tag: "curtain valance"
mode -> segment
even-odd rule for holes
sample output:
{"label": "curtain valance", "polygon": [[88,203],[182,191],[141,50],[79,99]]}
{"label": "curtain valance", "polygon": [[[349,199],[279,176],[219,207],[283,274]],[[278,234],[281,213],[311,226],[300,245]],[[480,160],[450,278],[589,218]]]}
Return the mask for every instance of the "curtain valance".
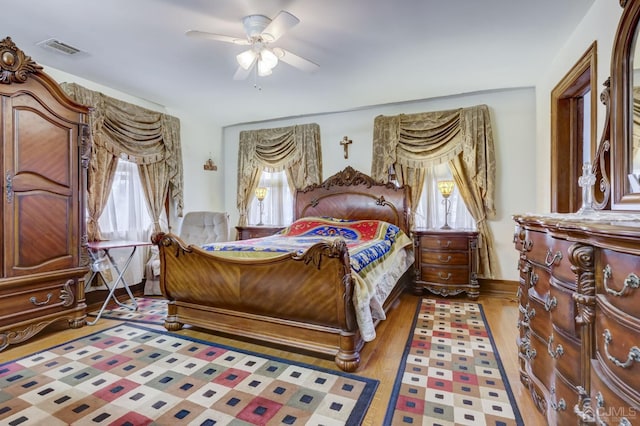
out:
{"label": "curtain valance", "polygon": [[423,188],[425,169],[441,163],[447,162],[467,208],[476,221],[478,230],[481,235],[479,251],[480,255],[480,274],[486,277],[492,277],[495,261],[492,236],[486,220],[495,216],[494,186],[495,182],[495,163],[493,137],[488,106],[478,105],[473,107],[413,114],[402,114],[395,116],[377,116],[374,121],[372,178],[385,183],[389,178],[389,172],[393,167],[400,183],[410,187],[412,200],[417,200]]}
{"label": "curtain valance", "polygon": [[258,184],[262,171],[275,172],[285,170],[292,189],[301,189],[313,184],[319,184],[322,180],[322,169],[320,135],[319,125],[314,123],[277,128],[241,131],[239,137],[238,170],[238,194],[237,205],[240,215],[239,225],[247,225],[246,217],[248,205]]}
{"label": "curtain valance", "polygon": [[150,212],[153,218],[155,229],[159,230],[159,218],[163,203],[169,190],[174,201],[178,215],[182,216],[183,204],[183,172],[180,135],[180,121],[175,117],[154,111],[113,98],[73,83],[62,83],[61,88],[75,101],[93,108],[90,115],[93,143],[89,171],[88,200],[88,233],[91,240],[101,240],[100,232],[97,222],[108,197],[118,157],[138,164]]}

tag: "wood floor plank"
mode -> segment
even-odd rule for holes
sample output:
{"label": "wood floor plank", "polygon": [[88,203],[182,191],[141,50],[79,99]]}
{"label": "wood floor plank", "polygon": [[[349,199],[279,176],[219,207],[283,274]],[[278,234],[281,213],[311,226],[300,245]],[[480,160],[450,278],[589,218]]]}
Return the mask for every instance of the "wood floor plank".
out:
{"label": "wood floor plank", "polygon": [[[420,297],[405,292],[387,317],[378,327],[376,341],[365,345],[361,355],[361,365],[356,374],[379,380],[380,384],[373,401],[364,420],[365,425],[377,426],[383,423],[399,364],[409,335]],[[518,307],[515,299],[481,296],[477,302],[483,304],[483,309],[516,400],[522,416],[528,425],[538,425],[547,423],[535,407],[528,392],[520,382],[516,342],[517,330]],[[68,329],[61,326],[54,326],[42,332],[36,337],[21,345],[11,346],[0,353],[0,362],[6,361],[28,355],[61,343],[87,335],[117,324],[119,322],[102,318],[96,325],[83,327],[79,329]],[[333,360],[295,353],[280,348],[263,346],[253,342],[240,341],[217,335],[213,335],[204,330],[193,328],[186,328],[178,332],[181,334],[261,353],[332,369],[337,369]],[[466,300],[463,296],[454,299]]]}

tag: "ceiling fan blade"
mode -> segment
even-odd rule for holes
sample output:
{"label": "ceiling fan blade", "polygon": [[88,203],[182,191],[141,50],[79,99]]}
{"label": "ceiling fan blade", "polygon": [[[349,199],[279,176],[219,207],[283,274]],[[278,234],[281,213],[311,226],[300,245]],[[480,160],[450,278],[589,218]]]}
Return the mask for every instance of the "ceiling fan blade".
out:
{"label": "ceiling fan blade", "polygon": [[185,34],[189,37],[206,39],[225,42],[231,43],[239,45],[248,45],[251,43],[245,38],[240,38],[236,37],[217,34],[203,31],[193,30],[188,30]]}
{"label": "ceiling fan blade", "polygon": [[250,74],[252,70],[255,65],[255,62],[252,66],[245,70],[242,66],[238,66],[238,67],[233,77],[234,80],[245,80]]}
{"label": "ceiling fan blade", "polygon": [[281,36],[300,22],[298,18],[288,12],[283,10],[273,19],[263,31],[262,34],[263,39],[267,42],[272,42],[278,40]]}
{"label": "ceiling fan blade", "polygon": [[301,57],[287,50],[280,48],[272,48],[273,51],[280,60],[292,66],[307,72],[313,72],[319,69],[319,65],[307,59]]}

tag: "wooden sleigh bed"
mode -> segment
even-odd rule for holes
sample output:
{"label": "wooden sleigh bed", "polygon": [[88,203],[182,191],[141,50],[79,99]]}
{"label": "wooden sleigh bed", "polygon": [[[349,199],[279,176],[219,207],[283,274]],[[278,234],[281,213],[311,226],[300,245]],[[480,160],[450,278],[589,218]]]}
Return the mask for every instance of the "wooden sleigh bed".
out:
{"label": "wooden sleigh bed", "polygon": [[[165,327],[169,330],[177,330],[188,324],[246,339],[254,339],[324,356],[333,356],[338,367],[346,371],[355,371],[360,363],[360,352],[365,342],[359,327],[353,300],[359,281],[354,280],[350,262],[350,255],[344,240],[339,238],[318,242],[303,252],[278,254],[262,259],[230,258],[197,246],[188,246],[174,234],[156,233],[151,240],[159,247],[160,269],[160,289],[169,302]],[[348,167],[320,184],[298,191],[295,197],[294,218],[327,217],[355,220],[373,219],[392,223],[408,235],[408,188],[398,188],[393,185],[376,183],[367,175]],[[386,314],[404,289],[413,269],[407,266],[393,277],[392,288],[381,305]],[[413,248],[407,245],[405,263],[410,264],[413,260]],[[372,318],[374,328],[381,319]]]}

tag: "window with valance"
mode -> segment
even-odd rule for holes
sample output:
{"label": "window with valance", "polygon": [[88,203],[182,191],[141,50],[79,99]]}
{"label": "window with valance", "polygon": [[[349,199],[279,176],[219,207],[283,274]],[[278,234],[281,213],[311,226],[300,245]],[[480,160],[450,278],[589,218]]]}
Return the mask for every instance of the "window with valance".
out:
{"label": "window with valance", "polygon": [[175,117],[154,111],[125,102],[85,88],[75,83],[62,83],[61,87],[72,99],[93,109],[90,115],[92,134],[92,144],[88,176],[88,191],[87,204],[88,216],[87,229],[89,241],[102,240],[98,221],[108,199],[119,158],[137,164],[144,191],[147,207],[154,223],[154,231],[160,231],[160,216],[168,195],[172,196],[178,217],[182,215],[183,203],[183,170],[180,137],[180,121]]}
{"label": "window with valance", "polygon": [[245,131],[240,132],[238,160],[238,177],[237,206],[240,216],[238,226],[244,226],[248,224],[247,216],[248,206],[259,183],[263,171],[272,172],[285,171],[292,190],[302,189],[313,184],[320,184],[322,180],[322,165],[319,124],[314,123],[276,128]]}
{"label": "window with valance", "polygon": [[402,185],[408,185],[411,189],[412,206],[422,192],[427,169],[437,164],[448,163],[453,177],[466,206],[476,222],[477,229],[481,236],[479,244],[479,275],[488,278],[493,278],[497,263],[494,250],[492,234],[486,220],[495,216],[494,192],[495,178],[495,163],[493,137],[488,106],[484,105],[434,112],[375,117],[374,124],[373,155],[371,176],[378,181],[389,181],[389,170],[395,170],[396,181]]}

